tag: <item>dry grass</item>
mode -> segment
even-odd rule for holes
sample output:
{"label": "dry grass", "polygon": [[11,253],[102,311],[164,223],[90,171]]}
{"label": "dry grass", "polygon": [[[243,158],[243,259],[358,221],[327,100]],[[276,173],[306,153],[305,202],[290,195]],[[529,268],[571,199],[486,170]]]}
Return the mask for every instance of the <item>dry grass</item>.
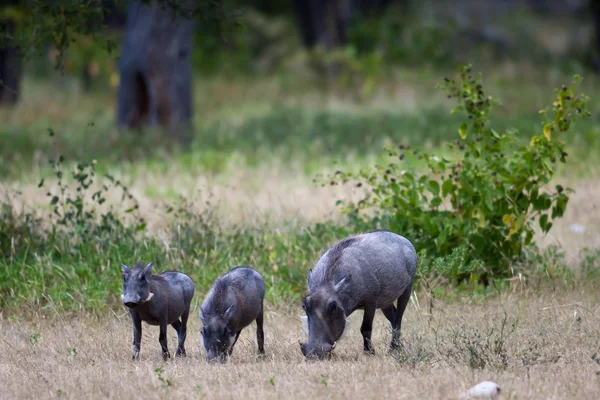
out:
{"label": "dry grass", "polygon": [[[305,337],[298,318],[300,307],[292,307],[292,312],[269,308],[266,319],[266,360],[256,358],[255,325],[244,331],[229,363],[225,365],[208,365],[200,342],[197,304],[202,294],[197,294],[189,328],[186,359],[172,359],[165,363],[161,361],[157,328],[144,326],[141,361],[131,362],[131,325],[127,315],[122,309],[113,317],[42,320],[30,322],[0,321],[2,331],[0,377],[4,398],[262,398],[344,398],[451,399],[479,381],[491,379],[500,385],[505,399],[596,399],[600,390],[599,365],[590,358],[600,350],[600,305],[594,290],[554,293],[536,297],[528,293],[508,294],[484,304],[436,304],[432,320],[414,300],[407,310],[403,328],[406,350],[400,362],[384,353],[391,334],[382,313],[377,314],[373,337],[378,355],[372,357],[361,354],[362,342],[359,331],[361,311],[352,314],[350,332],[338,345],[332,360],[320,362],[304,362],[297,341]],[[169,327],[169,342],[172,352],[176,345],[175,332]],[[481,369],[473,369],[479,358],[488,364]],[[155,368],[162,368],[162,382]]]}

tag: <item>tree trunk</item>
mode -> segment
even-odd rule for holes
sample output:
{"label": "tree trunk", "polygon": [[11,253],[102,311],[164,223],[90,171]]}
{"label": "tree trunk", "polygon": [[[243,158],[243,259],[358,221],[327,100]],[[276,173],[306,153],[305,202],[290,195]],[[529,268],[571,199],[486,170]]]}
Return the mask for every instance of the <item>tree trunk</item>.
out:
{"label": "tree trunk", "polygon": [[[20,85],[20,81],[22,73],[22,63],[18,48],[9,44],[4,44],[0,43],[0,104],[7,104],[12,105],[16,104],[19,98]],[[6,37],[13,37],[16,30],[16,22],[9,20],[5,20],[0,23],[0,35]],[[5,38],[4,43],[9,42]]]}
{"label": "tree trunk", "polygon": [[593,67],[596,73],[600,72],[600,0],[590,0],[590,10],[592,15],[594,28],[593,33],[593,49],[591,50]]}
{"label": "tree trunk", "polygon": [[348,10],[343,0],[294,0],[294,4],[296,12],[297,20],[304,45],[310,49],[318,45],[322,46],[326,50],[345,45],[347,40]]}
{"label": "tree trunk", "polygon": [[125,29],[121,57],[119,61],[120,83],[118,98],[118,127],[128,129],[138,129],[145,125],[152,127],[160,126],[165,129],[170,136],[185,140],[182,135],[191,129],[192,109],[192,85],[191,54],[195,22],[177,17],[175,21],[169,9],[162,9],[154,0],[149,7],[138,1],[132,1],[129,8]]}

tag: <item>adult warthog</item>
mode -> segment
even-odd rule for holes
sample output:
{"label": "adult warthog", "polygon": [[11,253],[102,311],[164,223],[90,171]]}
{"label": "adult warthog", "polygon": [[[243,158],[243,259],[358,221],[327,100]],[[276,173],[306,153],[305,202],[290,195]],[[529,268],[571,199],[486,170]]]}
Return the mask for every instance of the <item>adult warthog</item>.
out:
{"label": "adult warthog", "polygon": [[[302,318],[305,326],[308,330],[309,340],[304,343],[300,343],[302,352],[306,358],[322,358],[331,353],[346,327],[346,318],[357,309],[363,309],[364,313],[361,330],[364,342],[364,351],[373,355],[374,351],[371,341],[372,326],[376,310],[381,309],[386,318],[390,321],[392,328],[392,338],[390,348],[398,348],[402,318],[412,292],[413,279],[416,272],[417,258],[415,248],[409,240],[397,234],[386,231],[375,231],[348,237],[336,243],[321,256],[313,270],[309,270],[307,278],[309,293],[303,300],[303,307],[306,313]],[[397,300],[397,308],[393,305]]]}

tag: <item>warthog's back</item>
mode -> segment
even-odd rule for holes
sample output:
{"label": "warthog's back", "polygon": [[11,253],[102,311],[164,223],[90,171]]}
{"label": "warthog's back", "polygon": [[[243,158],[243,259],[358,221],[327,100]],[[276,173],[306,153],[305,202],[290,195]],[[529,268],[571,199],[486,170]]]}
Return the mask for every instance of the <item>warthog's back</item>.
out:
{"label": "warthog's back", "polygon": [[208,315],[215,312],[220,313],[224,312],[229,306],[236,305],[238,310],[238,317],[241,324],[246,325],[255,319],[257,314],[262,308],[262,304],[265,293],[265,284],[261,275],[255,269],[248,267],[236,267],[231,270],[216,280],[213,286],[207,295],[202,307],[203,312]]}
{"label": "warthog's back", "polygon": [[173,304],[178,303],[179,305],[183,304],[188,305],[192,300],[194,293],[194,286],[193,282],[189,276],[183,273],[176,271],[167,271],[160,274],[159,277],[164,278],[161,280],[157,280],[162,286],[165,293],[169,297],[169,301]]}

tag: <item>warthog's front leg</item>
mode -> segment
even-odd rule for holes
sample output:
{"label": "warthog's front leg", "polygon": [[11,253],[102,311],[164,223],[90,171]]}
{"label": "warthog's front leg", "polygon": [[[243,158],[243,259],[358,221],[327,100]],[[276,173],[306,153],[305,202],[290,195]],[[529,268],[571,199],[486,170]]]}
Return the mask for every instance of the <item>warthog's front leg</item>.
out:
{"label": "warthog's front leg", "polygon": [[228,352],[228,356],[231,356],[234,347],[237,342],[238,339],[241,333],[241,330],[240,330],[236,332],[236,335],[234,340],[230,347],[229,346]]}
{"label": "warthog's front leg", "polygon": [[364,310],[364,314],[362,324],[360,329],[363,337],[364,345],[364,351],[369,354],[374,354],[375,352],[371,342],[371,337],[373,322],[375,314],[376,308],[372,306],[365,306]]}
{"label": "warthog's front leg", "polygon": [[168,349],[167,332],[167,325],[166,321],[161,321],[160,325],[159,342],[161,346],[162,350],[163,359],[166,360],[171,357]]}
{"label": "warthog's front leg", "polygon": [[142,322],[139,316],[136,312],[130,311],[131,318],[133,327],[133,341],[132,360],[135,360],[139,358],[140,349],[141,345],[142,327]]}

